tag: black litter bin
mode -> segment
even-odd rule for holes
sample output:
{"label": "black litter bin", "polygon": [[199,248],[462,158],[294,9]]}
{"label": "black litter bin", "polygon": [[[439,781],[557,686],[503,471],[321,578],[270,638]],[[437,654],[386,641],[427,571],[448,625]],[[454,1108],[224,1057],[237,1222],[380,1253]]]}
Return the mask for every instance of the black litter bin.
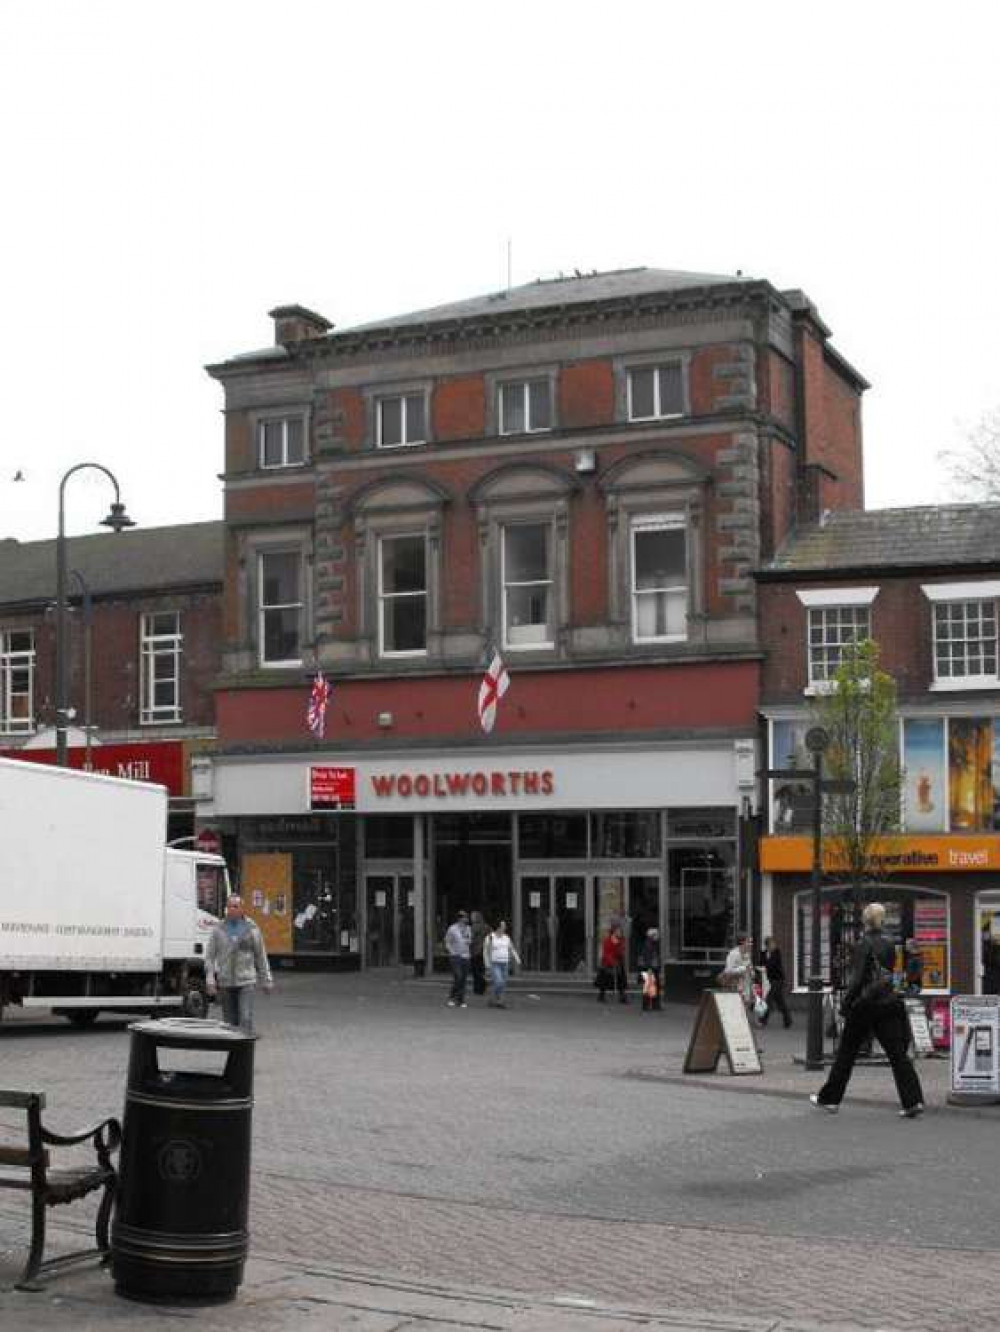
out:
{"label": "black litter bin", "polygon": [[120,1161],[120,1185],[112,1238],[112,1272],[118,1294],[150,1301],[213,1301],[233,1298],[241,1282],[247,1253],[254,1037],[222,1022],[172,1018],[133,1024]]}

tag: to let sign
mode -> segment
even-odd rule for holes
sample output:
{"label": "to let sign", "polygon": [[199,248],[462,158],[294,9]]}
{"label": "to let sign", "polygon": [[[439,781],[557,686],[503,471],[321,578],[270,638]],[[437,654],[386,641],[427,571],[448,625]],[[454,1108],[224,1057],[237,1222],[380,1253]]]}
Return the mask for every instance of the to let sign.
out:
{"label": "to let sign", "polygon": [[315,811],[334,810],[354,810],[356,801],[355,769],[351,767],[327,766],[312,766],[310,770],[310,808]]}

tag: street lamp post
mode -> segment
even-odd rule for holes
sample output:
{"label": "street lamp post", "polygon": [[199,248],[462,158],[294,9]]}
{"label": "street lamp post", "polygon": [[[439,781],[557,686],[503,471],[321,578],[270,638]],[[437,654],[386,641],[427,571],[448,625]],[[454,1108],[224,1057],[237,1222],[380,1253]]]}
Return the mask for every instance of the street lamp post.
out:
{"label": "street lamp post", "polygon": [[822,797],[824,784],[822,777],[823,755],[829,744],[829,734],[823,727],[811,727],[805,736],[805,744],[812,756],[812,824],[813,844],[810,882],[811,890],[811,930],[810,973],[808,977],[808,1017],[805,1068],[811,1070],[821,1070],[824,1064],[823,1041],[823,983],[820,942],[822,855]]}
{"label": "street lamp post", "polygon": [[100,523],[118,533],[134,524],[125,512],[117,480],[109,469],[99,463],[85,462],[71,467],[62,477],[59,488],[58,523],[56,546],[56,595],[55,646],[56,706],[55,711],[56,733],[56,763],[67,767],[68,688],[67,560],[65,526],[65,488],[70,476],[84,469],[95,469],[105,474],[113,485],[115,497],[108,514]]}
{"label": "street lamp post", "polygon": [[811,784],[812,858],[810,879],[811,897],[811,931],[808,988],[807,1043],[804,1067],[810,1070],[818,1070],[824,1067],[823,1014],[824,983],[821,964],[820,933],[821,910],[823,794],[850,794],[857,786],[852,780],[823,779],[823,756],[830,743],[830,734],[821,726],[812,726],[806,733],[805,746],[812,756],[812,768],[765,769],[760,775],[767,778],[799,781]]}

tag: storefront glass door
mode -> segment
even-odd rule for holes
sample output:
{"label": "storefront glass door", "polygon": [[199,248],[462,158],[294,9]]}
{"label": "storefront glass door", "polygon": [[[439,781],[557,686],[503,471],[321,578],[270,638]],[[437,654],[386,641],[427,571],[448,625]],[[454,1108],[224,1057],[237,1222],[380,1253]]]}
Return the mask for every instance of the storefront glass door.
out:
{"label": "storefront glass door", "polygon": [[520,880],[520,934],[519,951],[526,971],[574,971],[586,962],[586,898],[584,877],[575,875],[523,875]]}
{"label": "storefront glass door", "polygon": [[658,928],[662,931],[661,912],[662,876],[656,873],[624,874],[597,875],[594,879],[594,918],[596,926],[593,961],[595,968],[599,965],[601,946],[608,931],[618,925],[623,929],[628,945],[629,969],[635,970],[639,950],[648,928]]}
{"label": "storefront glass door", "polygon": [[367,967],[380,967],[396,964],[396,878],[392,875],[369,875],[366,879],[366,936],[365,959]]}
{"label": "storefront glass door", "polygon": [[977,992],[984,994],[1000,994],[1000,894],[990,893],[977,895],[975,916],[978,934],[976,945],[978,961],[977,972]]}
{"label": "storefront glass door", "polygon": [[365,963],[369,968],[413,963],[414,929],[414,881],[412,875],[392,873],[367,874],[365,881],[366,914]]}

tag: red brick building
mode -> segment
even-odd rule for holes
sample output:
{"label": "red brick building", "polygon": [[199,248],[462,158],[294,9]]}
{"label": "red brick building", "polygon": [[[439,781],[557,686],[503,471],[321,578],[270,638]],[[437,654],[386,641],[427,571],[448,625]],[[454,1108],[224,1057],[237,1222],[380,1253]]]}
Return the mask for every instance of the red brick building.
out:
{"label": "red brick building", "polygon": [[[215,738],[212,686],[219,669],[222,611],[223,529],[221,521],[67,538],[69,581],[69,703],[75,712],[70,737],[70,765],[161,783],[170,791],[170,837],[190,836],[194,831],[190,760]],[[55,541],[22,542],[0,540],[0,753],[54,763],[55,644]]]}
{"label": "red brick building", "polygon": [[[200,815],[239,842],[243,882],[275,952],[365,962],[430,961],[448,920],[460,905],[510,920],[530,969],[587,972],[609,921],[625,920],[635,950],[644,929],[658,925],[671,968],[690,977],[711,975],[736,926],[750,917],[750,866],[739,857],[739,818],[753,794],[760,662],[753,574],[802,516],[862,504],[860,401],[866,382],[831,348],[828,331],[802,292],[780,292],[765,281],[638,269],[541,282],[344,331],[298,305],[274,310],[274,346],[209,367],[225,391],[226,576],[223,675],[217,698],[220,747]],[[485,734],[476,711],[480,679],[495,647],[512,680],[493,731]],[[322,741],[304,723],[310,682],[320,668],[334,685]],[[323,808],[332,768],[341,769],[342,809]]]}
{"label": "red brick building", "polygon": [[[997,601],[1000,596],[1000,505],[955,505],[913,509],[833,513],[794,534],[757,577],[762,649],[762,707],[771,767],[805,767],[804,737],[811,699],[827,689],[846,642],[871,636],[879,645],[882,666],[896,681],[899,696],[900,754],[904,769],[903,833],[886,846],[883,876],[864,895],[888,904],[888,927],[901,942],[911,937],[922,951],[926,992],[1000,992],[1000,670],[998,666]],[[809,873],[811,862],[810,816],[793,783],[770,782],[767,834],[760,845],[763,928],[773,929],[793,965],[796,987],[804,988],[810,948]],[[828,859],[823,891],[821,950],[825,974],[835,971],[862,904],[848,894]]]}

